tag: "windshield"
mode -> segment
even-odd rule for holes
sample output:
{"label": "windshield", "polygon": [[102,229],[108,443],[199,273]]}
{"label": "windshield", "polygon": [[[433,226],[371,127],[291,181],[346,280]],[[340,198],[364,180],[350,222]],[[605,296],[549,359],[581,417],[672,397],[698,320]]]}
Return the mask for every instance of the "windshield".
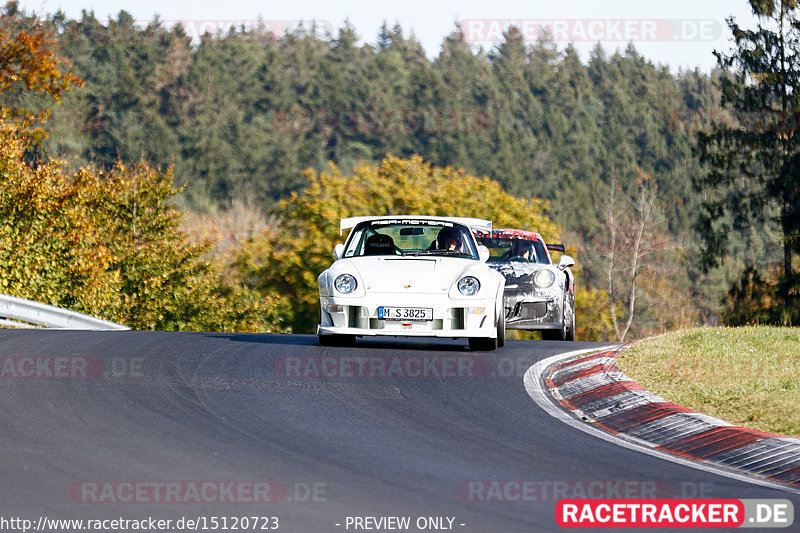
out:
{"label": "windshield", "polygon": [[490,252],[490,257],[487,262],[523,262],[549,264],[548,254],[543,243],[534,240],[507,238],[500,238],[478,237],[479,242],[488,248]]}
{"label": "windshield", "polygon": [[362,222],[355,227],[347,240],[344,257],[355,257],[371,255],[421,256],[426,255],[463,257],[477,260],[478,256],[474,241],[469,229],[461,224],[444,221],[420,219],[394,219],[390,220],[377,220]]}

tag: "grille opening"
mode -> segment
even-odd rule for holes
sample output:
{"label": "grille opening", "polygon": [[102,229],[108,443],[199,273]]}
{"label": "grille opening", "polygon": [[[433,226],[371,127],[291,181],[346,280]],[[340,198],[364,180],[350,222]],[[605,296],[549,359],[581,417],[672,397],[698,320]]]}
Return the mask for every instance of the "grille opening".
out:
{"label": "grille opening", "polygon": [[543,318],[547,312],[547,303],[543,302],[535,302],[533,303],[522,303],[518,304],[519,308],[517,314],[521,319],[532,319]]}

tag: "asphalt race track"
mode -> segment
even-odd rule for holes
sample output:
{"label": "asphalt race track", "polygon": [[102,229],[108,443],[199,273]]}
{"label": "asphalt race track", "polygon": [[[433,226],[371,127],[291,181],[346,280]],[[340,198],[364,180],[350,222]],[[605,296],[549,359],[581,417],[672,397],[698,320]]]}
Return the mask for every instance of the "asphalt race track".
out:
{"label": "asphalt race track", "polygon": [[559,353],[603,344],[513,340],[496,352],[470,352],[462,341],[403,340],[362,341],[354,348],[322,348],[313,335],[286,335],[2,330],[0,334],[0,515],[5,519],[143,519],[151,517],[167,520],[201,520],[198,530],[222,529],[224,519],[230,531],[236,517],[266,517],[239,529],[294,532],[383,531],[398,523],[369,521],[409,516],[409,531],[518,532],[558,530],[554,516],[555,502],[562,497],[674,497],[790,499],[798,509],[800,498],[794,493],[739,481],[646,455],[579,431],[550,416],[527,396],[521,376],[536,361]]}

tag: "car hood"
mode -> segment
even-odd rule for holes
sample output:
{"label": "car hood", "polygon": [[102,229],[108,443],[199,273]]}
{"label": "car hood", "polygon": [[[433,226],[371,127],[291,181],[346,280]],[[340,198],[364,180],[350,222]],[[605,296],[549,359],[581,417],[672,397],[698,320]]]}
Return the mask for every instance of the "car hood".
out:
{"label": "car hood", "polygon": [[409,257],[378,256],[374,257],[362,257],[340,261],[337,270],[351,268],[357,271],[368,291],[381,292],[402,292],[435,293],[447,292],[458,279],[476,268],[480,270],[482,263],[468,259],[448,257]]}
{"label": "car hood", "polygon": [[542,269],[548,268],[552,270],[557,270],[555,266],[541,263],[511,262],[490,262],[492,263],[487,263],[489,267],[501,273],[508,279],[513,278],[517,278],[534,274]]}
{"label": "car hood", "polygon": [[[550,264],[515,262],[493,262],[488,264],[490,268],[500,273],[505,277],[506,283],[505,287],[506,291],[511,291],[520,290],[546,293],[555,290],[563,290],[563,286],[567,278],[557,266]],[[533,281],[534,275],[539,271],[546,269],[551,270],[556,276],[556,282],[551,287],[545,288],[540,288],[536,287]]]}

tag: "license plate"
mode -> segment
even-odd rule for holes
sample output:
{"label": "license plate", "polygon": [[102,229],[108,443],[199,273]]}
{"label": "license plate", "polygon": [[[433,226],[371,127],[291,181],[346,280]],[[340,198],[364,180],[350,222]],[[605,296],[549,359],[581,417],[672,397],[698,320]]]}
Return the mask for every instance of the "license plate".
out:
{"label": "license plate", "polygon": [[378,307],[378,318],[386,320],[415,321],[432,321],[433,308],[395,307]]}

